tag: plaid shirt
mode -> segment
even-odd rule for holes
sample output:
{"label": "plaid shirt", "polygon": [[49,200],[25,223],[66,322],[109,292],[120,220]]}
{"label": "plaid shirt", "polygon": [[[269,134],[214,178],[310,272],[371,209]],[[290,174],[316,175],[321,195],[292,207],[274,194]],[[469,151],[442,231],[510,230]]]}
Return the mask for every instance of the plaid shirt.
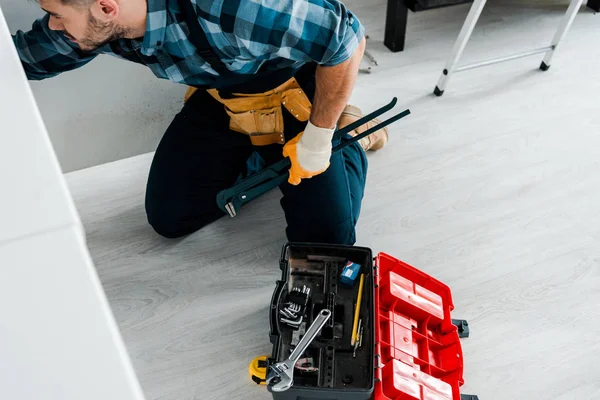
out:
{"label": "plaid shirt", "polygon": [[[265,71],[299,67],[308,61],[328,66],[340,64],[352,55],[364,35],[364,28],[358,19],[338,0],[191,0],[197,13],[198,20],[213,49],[231,71],[241,74],[254,74],[262,67]],[[91,52],[83,52],[59,32],[50,30],[48,26],[48,15],[36,21],[29,32],[18,31],[13,38],[28,78],[34,80],[41,80],[84,65],[100,54],[107,54],[147,65],[157,77],[184,84],[200,86],[210,85],[218,74],[196,53],[194,45],[189,40],[189,30],[180,11],[177,0],[148,0],[146,32],[142,39],[120,39]]]}

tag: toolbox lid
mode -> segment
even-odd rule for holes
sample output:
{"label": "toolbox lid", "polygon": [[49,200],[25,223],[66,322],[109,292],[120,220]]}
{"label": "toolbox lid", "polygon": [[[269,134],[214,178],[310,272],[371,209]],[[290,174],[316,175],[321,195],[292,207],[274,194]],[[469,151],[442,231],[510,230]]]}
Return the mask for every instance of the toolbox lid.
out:
{"label": "toolbox lid", "polygon": [[374,400],[460,400],[460,387],[463,383],[463,354],[457,327],[453,325],[450,313],[454,309],[450,288],[441,282],[409,265],[384,253],[379,253],[376,258],[375,273],[375,308],[376,378]]}

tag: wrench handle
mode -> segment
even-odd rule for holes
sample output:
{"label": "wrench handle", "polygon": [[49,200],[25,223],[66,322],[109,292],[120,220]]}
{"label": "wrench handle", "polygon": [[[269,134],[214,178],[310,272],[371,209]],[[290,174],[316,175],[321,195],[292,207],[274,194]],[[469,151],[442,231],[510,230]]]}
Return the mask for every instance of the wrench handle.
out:
{"label": "wrench handle", "polygon": [[313,341],[321,330],[325,325],[331,316],[331,311],[327,309],[323,309],[317,316],[304,335],[292,353],[289,358],[292,362],[294,366],[295,364]]}

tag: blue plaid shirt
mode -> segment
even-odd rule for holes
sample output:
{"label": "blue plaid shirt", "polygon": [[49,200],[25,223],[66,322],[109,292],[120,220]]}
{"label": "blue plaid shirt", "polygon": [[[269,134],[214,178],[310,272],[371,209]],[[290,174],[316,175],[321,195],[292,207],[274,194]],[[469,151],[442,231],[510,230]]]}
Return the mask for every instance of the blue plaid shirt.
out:
{"label": "blue plaid shirt", "polygon": [[[264,71],[299,67],[309,61],[328,66],[340,64],[352,55],[364,35],[364,28],[358,19],[339,0],[191,0],[197,13],[198,20],[213,49],[229,69],[238,74],[254,74],[262,67]],[[195,48],[189,39],[189,30],[180,11],[177,0],[148,0],[148,8],[146,32],[142,39],[121,39],[90,52],[83,52],[59,32],[50,30],[48,26],[48,15],[36,21],[29,32],[18,31],[13,38],[28,78],[34,80],[41,80],[84,65],[100,54],[107,54],[147,65],[157,77],[188,85],[203,86],[210,85],[218,74],[196,53]]]}

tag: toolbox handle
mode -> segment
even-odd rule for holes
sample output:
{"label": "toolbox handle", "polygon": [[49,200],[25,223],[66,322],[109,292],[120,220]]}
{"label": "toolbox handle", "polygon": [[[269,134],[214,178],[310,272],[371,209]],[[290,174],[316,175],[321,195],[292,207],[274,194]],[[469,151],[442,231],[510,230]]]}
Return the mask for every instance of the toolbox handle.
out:
{"label": "toolbox handle", "polygon": [[288,268],[289,270],[288,259],[289,249],[291,245],[290,243],[286,243],[283,247],[279,262],[282,275],[280,280],[276,281],[276,286],[271,300],[270,319],[270,335],[272,344],[275,344],[276,337],[280,335],[278,312],[277,309],[287,283]]}
{"label": "toolbox handle", "polygon": [[270,326],[271,330],[270,335],[272,337],[280,335],[278,312],[277,309],[286,286],[286,282],[282,280],[278,280],[276,283],[276,287],[273,294],[271,302],[270,319]]}

